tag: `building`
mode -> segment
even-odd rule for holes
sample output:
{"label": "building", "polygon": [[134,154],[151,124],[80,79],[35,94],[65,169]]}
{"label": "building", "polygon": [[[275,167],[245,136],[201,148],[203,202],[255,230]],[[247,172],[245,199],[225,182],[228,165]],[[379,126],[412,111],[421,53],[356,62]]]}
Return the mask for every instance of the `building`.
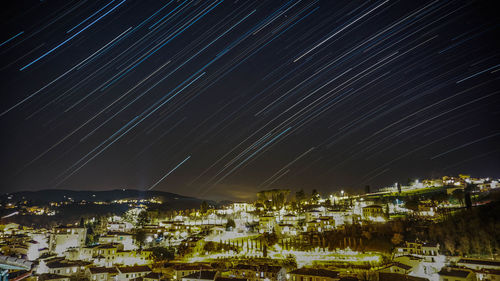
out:
{"label": "building", "polygon": [[289,280],[294,281],[336,281],[340,280],[338,272],[324,269],[302,268],[289,272]]}
{"label": "building", "polygon": [[383,268],[378,272],[385,273],[396,273],[406,275],[412,272],[413,268],[412,266],[398,262],[394,262]]}
{"label": "building", "polygon": [[133,235],[131,233],[123,232],[108,232],[107,234],[100,237],[99,238],[99,244],[119,243],[123,245],[123,250],[135,250],[137,247],[134,243]]}
{"label": "building", "polygon": [[117,268],[118,272],[117,277],[116,279],[122,281],[129,281],[139,277],[143,277],[152,272],[150,268],[147,266],[126,266],[124,267],[119,267]]}
{"label": "building", "polygon": [[185,276],[180,280],[185,281],[214,281],[216,277],[217,273],[216,271],[198,271]]}
{"label": "building", "polygon": [[417,242],[405,242],[405,245],[402,247],[397,247],[395,250],[395,255],[417,255],[430,257],[434,257],[438,256],[439,250],[439,244],[424,243],[416,241]]}
{"label": "building", "polygon": [[429,281],[429,279],[425,278],[408,275],[397,273],[386,273],[380,272],[378,275],[378,281]]}
{"label": "building", "polygon": [[477,259],[461,258],[457,263],[458,266],[467,268],[477,270],[487,269],[500,270],[500,261],[487,260],[481,259]]}
{"label": "building", "polygon": [[250,281],[264,281],[262,280],[270,281],[268,280],[277,281],[286,281],[286,271],[284,267],[278,266],[263,265],[257,266],[259,265],[237,264],[231,271],[232,275],[238,278],[242,278],[246,279]]}
{"label": "building", "polygon": [[378,205],[370,205],[362,208],[363,219],[370,220],[374,218],[383,217],[384,215],[384,214],[382,206]]}
{"label": "building", "polygon": [[161,274],[159,273],[152,272],[148,274],[143,277],[142,276],[142,281],[158,281],[162,280],[161,278]]}
{"label": "building", "polygon": [[40,281],[70,281],[70,277],[57,274],[45,273],[43,274],[41,274],[38,279]]}
{"label": "building", "polygon": [[86,234],[87,230],[85,228],[79,227],[64,226],[60,226],[53,229],[53,231],[50,236],[49,243],[49,247],[50,251],[60,254],[70,248],[74,247],[79,248],[85,245]]}
{"label": "building", "polygon": [[177,264],[172,267],[173,271],[173,279],[176,280],[181,280],[183,277],[196,272],[203,271],[208,271],[213,270],[212,268],[206,265],[186,264]]}
{"label": "building", "polygon": [[440,281],[477,281],[476,276],[474,272],[472,270],[468,269],[457,268],[449,267],[445,267],[440,271],[438,272],[439,278]]}
{"label": "building", "polygon": [[70,261],[63,258],[55,258],[45,262],[41,262],[37,270],[38,273],[47,273],[60,275],[67,276],[72,276],[81,277],[85,275],[86,269],[92,265],[92,262],[80,261]]}
{"label": "building", "polygon": [[86,269],[86,274],[85,274],[88,279],[94,281],[112,281],[116,280],[116,276],[118,275],[118,270],[114,267],[90,267]]}
{"label": "building", "polygon": [[267,216],[261,216],[259,219],[259,232],[262,233],[268,232],[269,233],[273,231],[276,224],[276,219],[275,217],[270,215],[265,215]]}

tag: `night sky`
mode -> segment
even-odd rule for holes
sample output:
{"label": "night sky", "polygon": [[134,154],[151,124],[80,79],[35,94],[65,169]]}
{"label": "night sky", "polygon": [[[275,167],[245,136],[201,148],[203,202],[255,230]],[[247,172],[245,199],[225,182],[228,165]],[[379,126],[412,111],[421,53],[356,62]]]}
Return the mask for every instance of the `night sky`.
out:
{"label": "night sky", "polygon": [[52,188],[98,190],[124,188],[161,190],[203,198],[243,200],[263,189],[274,188],[304,189],[308,194],[313,188],[324,194],[344,189],[361,191],[366,184],[376,188],[414,179],[466,173],[475,176],[500,177],[500,23],[495,1],[263,1],[208,0],[16,1],[1,8],[0,61],[1,191],[6,192]]}

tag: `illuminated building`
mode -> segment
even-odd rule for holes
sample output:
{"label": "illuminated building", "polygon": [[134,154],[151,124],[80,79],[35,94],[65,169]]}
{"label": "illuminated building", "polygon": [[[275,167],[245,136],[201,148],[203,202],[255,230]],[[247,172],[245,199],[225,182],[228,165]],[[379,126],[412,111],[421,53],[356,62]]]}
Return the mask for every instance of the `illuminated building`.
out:
{"label": "illuminated building", "polygon": [[133,250],[137,248],[137,247],[134,243],[133,235],[131,233],[119,232],[108,232],[108,233],[104,235],[99,237],[99,243],[104,244],[115,243],[119,243],[123,245],[123,250]]}
{"label": "illuminated building", "polygon": [[367,220],[373,220],[373,218],[377,218],[382,217],[384,216],[383,207],[379,205],[368,205],[370,206],[363,207],[362,210],[363,214],[363,218]]}
{"label": "illuminated building", "polygon": [[80,227],[62,226],[53,228],[53,232],[50,236],[49,245],[49,249],[54,252],[60,254],[67,250],[69,248],[74,247],[78,247],[76,248],[82,247],[85,243],[87,229]]}
{"label": "illuminated building", "polygon": [[117,267],[118,271],[117,280],[124,281],[129,281],[139,277],[143,277],[152,272],[150,268],[147,266],[126,266],[124,267]]}
{"label": "illuminated building", "polygon": [[262,233],[268,232],[272,232],[276,224],[276,219],[275,217],[270,215],[265,215],[267,216],[261,216],[259,219],[259,232]]}

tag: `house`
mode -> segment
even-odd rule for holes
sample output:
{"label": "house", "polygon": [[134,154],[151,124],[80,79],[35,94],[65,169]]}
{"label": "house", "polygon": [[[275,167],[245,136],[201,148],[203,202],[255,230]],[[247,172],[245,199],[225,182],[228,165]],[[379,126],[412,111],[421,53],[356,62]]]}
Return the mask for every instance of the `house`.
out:
{"label": "house", "polygon": [[129,231],[133,229],[133,225],[131,223],[127,222],[108,222],[107,229],[113,232],[125,232]]}
{"label": "house", "polygon": [[320,226],[323,231],[327,231],[332,230],[335,228],[335,221],[333,217],[329,216],[322,216],[319,218],[320,224]]}
{"label": "house", "polygon": [[124,281],[129,281],[135,278],[139,277],[143,277],[152,272],[151,269],[147,266],[126,266],[122,267],[117,267],[118,271],[117,280]]}
{"label": "house", "polygon": [[213,269],[209,266],[205,265],[189,264],[177,264],[172,267],[173,271],[173,279],[176,280],[181,280],[182,278],[183,277],[193,273],[198,272],[203,270],[208,271],[212,270]]}
{"label": "house", "polygon": [[41,274],[38,279],[40,281],[70,281],[70,277],[57,274],[45,273],[43,274]]}
{"label": "house", "polygon": [[411,272],[413,268],[412,266],[397,262],[393,262],[386,267],[379,270],[379,272],[384,273],[396,273],[405,275],[410,273]]}
{"label": "house", "polygon": [[256,265],[238,264],[231,270],[233,275],[236,277],[241,278],[245,278],[249,280],[253,280],[257,278],[258,274],[258,266]]}
{"label": "house", "polygon": [[457,263],[458,266],[473,269],[475,270],[488,269],[500,270],[500,261],[487,260],[483,259],[477,259],[461,258]]}
{"label": "house", "polygon": [[87,232],[86,228],[81,227],[63,226],[58,227],[54,228],[49,238],[49,249],[53,252],[60,254],[67,250],[67,249],[72,247],[79,248],[85,245],[86,233]]}
{"label": "house", "polygon": [[262,281],[267,280],[278,281],[285,281],[286,279],[286,270],[284,267],[278,266],[263,265],[259,267],[258,277],[256,278]]}
{"label": "house", "polygon": [[198,271],[182,277],[182,281],[214,281],[217,274],[217,272],[215,271]]}
{"label": "house", "polygon": [[477,280],[482,281],[500,281],[500,270],[490,269],[483,269],[481,270],[475,270]]}
{"label": "house", "polygon": [[336,281],[340,280],[338,272],[324,269],[302,268],[290,272],[289,275],[290,276],[289,280],[294,281]]}
{"label": "house", "polygon": [[254,205],[249,203],[243,202],[235,202],[237,203],[232,203],[231,206],[233,210],[235,213],[242,212],[251,212],[255,210],[255,209]]}
{"label": "house", "polygon": [[280,235],[296,235],[298,231],[298,229],[295,225],[291,224],[279,223],[281,224],[277,224],[275,229],[277,234]]}
{"label": "house", "polygon": [[247,279],[243,278],[227,277],[218,277],[214,280],[217,281],[248,281]]}
{"label": "house", "polygon": [[93,261],[96,265],[109,267],[113,265],[117,256],[118,251],[123,250],[124,245],[117,243],[111,243],[107,244],[104,244],[91,246],[82,248],[83,249],[76,251],[80,253],[80,259],[88,261]]}
{"label": "house", "polygon": [[286,269],[280,266],[261,265],[259,266],[255,265],[241,264],[237,264],[232,270],[233,275],[238,278],[242,278],[253,281],[261,280],[265,280],[282,281],[286,280]]}
{"label": "house", "polygon": [[409,242],[407,241],[403,247],[397,247],[395,250],[395,255],[415,255],[431,257],[435,257],[438,255],[439,251],[439,244],[425,243],[419,242],[417,241],[413,242]]}
{"label": "house", "polygon": [[270,215],[265,215],[267,216],[261,216],[259,219],[259,232],[262,233],[268,232],[268,233],[272,232],[274,228],[276,223],[276,219],[275,217]]}
{"label": "house", "polygon": [[322,232],[321,223],[319,219],[313,219],[315,220],[308,221],[306,222],[306,226],[307,232]]}
{"label": "house", "polygon": [[296,226],[294,227],[298,226],[299,219],[300,218],[293,214],[287,214],[283,216],[282,221],[283,224],[286,224]]}
{"label": "house", "polygon": [[62,275],[67,276],[81,276],[85,275],[86,268],[92,264],[91,262],[81,261],[74,261],[55,259],[57,260],[47,262],[45,265],[47,269],[47,273]]}
{"label": "house", "polygon": [[158,273],[152,272],[148,274],[143,277],[142,276],[143,280],[144,281],[158,281],[162,280],[161,277],[162,276],[161,273]]}
{"label": "house", "polygon": [[429,281],[429,279],[425,278],[408,275],[397,273],[386,273],[380,272],[378,275],[378,281]]}
{"label": "house", "polygon": [[86,274],[85,274],[88,279],[94,281],[110,281],[115,280],[117,275],[118,275],[118,270],[114,267],[90,267],[86,269]]}
{"label": "house", "polygon": [[438,272],[439,278],[440,281],[477,281],[476,276],[474,272],[472,270],[468,269],[449,267],[445,267]]}
{"label": "house", "polygon": [[321,216],[321,212],[317,210],[310,210],[306,212],[305,216],[305,220],[308,221],[312,221],[317,219]]}
{"label": "house", "polygon": [[378,205],[370,205],[362,208],[362,210],[363,218],[369,220],[373,218],[382,217],[384,216],[384,214],[382,206]]}
{"label": "house", "polygon": [[119,243],[123,245],[123,250],[133,250],[137,248],[137,247],[134,243],[133,235],[131,233],[114,231],[116,232],[109,232],[105,235],[99,237],[99,243],[102,244]]}

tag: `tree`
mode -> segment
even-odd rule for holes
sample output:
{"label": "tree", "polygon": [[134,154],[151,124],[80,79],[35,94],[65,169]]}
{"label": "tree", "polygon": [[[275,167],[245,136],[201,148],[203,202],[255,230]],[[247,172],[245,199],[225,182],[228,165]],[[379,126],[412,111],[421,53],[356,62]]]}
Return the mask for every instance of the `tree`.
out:
{"label": "tree", "polygon": [[149,250],[153,251],[152,252],[152,258],[157,262],[162,261],[171,260],[175,258],[175,251],[173,248],[161,247],[155,247]]}
{"label": "tree", "polygon": [[371,190],[370,185],[366,185],[365,188],[365,194],[369,194],[370,192],[370,188]]}
{"label": "tree", "polygon": [[213,252],[217,250],[217,246],[216,246],[215,242],[211,241],[207,241],[204,246],[204,251],[207,252]]}
{"label": "tree", "polygon": [[403,240],[403,235],[400,233],[394,233],[393,237],[391,239],[391,243],[393,243],[395,245],[399,245]]}
{"label": "tree", "polygon": [[140,229],[136,229],[135,233],[134,234],[134,241],[135,243],[139,248],[141,250],[145,243],[146,236],[146,232],[144,230]]}
{"label": "tree", "polygon": [[399,183],[397,183],[397,187],[398,193],[401,193],[402,189],[401,191],[401,184]]}
{"label": "tree", "polygon": [[200,209],[201,214],[206,214],[209,208],[208,203],[205,201],[204,200],[201,204]]}
{"label": "tree", "polygon": [[464,190],[459,188],[459,189],[454,190],[451,195],[453,199],[457,201],[460,205],[463,205],[464,203]]}
{"label": "tree", "polygon": [[297,201],[299,205],[306,199],[306,196],[304,190],[300,189],[302,190],[297,191],[295,195],[296,201]]}
{"label": "tree", "polygon": [[271,232],[273,233],[264,233],[262,236],[266,245],[271,246],[275,245],[278,241],[279,239],[275,232]]}
{"label": "tree", "polygon": [[453,238],[449,236],[446,236],[444,242],[445,249],[449,251],[451,255],[455,255],[454,254],[456,250],[455,242]]}
{"label": "tree", "polygon": [[311,200],[317,202],[319,200],[320,196],[317,190],[315,189],[313,189],[311,195]]}
{"label": "tree", "polygon": [[145,226],[146,225],[150,222],[150,218],[148,214],[144,209],[143,211],[138,214],[137,221],[137,225],[141,227]]}
{"label": "tree", "polygon": [[293,254],[288,254],[283,262],[283,266],[290,270],[296,269],[298,265],[297,264],[296,258]]}
{"label": "tree", "polygon": [[409,198],[405,203],[405,208],[406,208],[413,211],[413,212],[417,212],[418,211],[419,201],[415,198]]}
{"label": "tree", "polygon": [[226,225],[226,229],[229,230],[231,230],[235,228],[236,226],[235,222],[232,218],[228,218]]}

